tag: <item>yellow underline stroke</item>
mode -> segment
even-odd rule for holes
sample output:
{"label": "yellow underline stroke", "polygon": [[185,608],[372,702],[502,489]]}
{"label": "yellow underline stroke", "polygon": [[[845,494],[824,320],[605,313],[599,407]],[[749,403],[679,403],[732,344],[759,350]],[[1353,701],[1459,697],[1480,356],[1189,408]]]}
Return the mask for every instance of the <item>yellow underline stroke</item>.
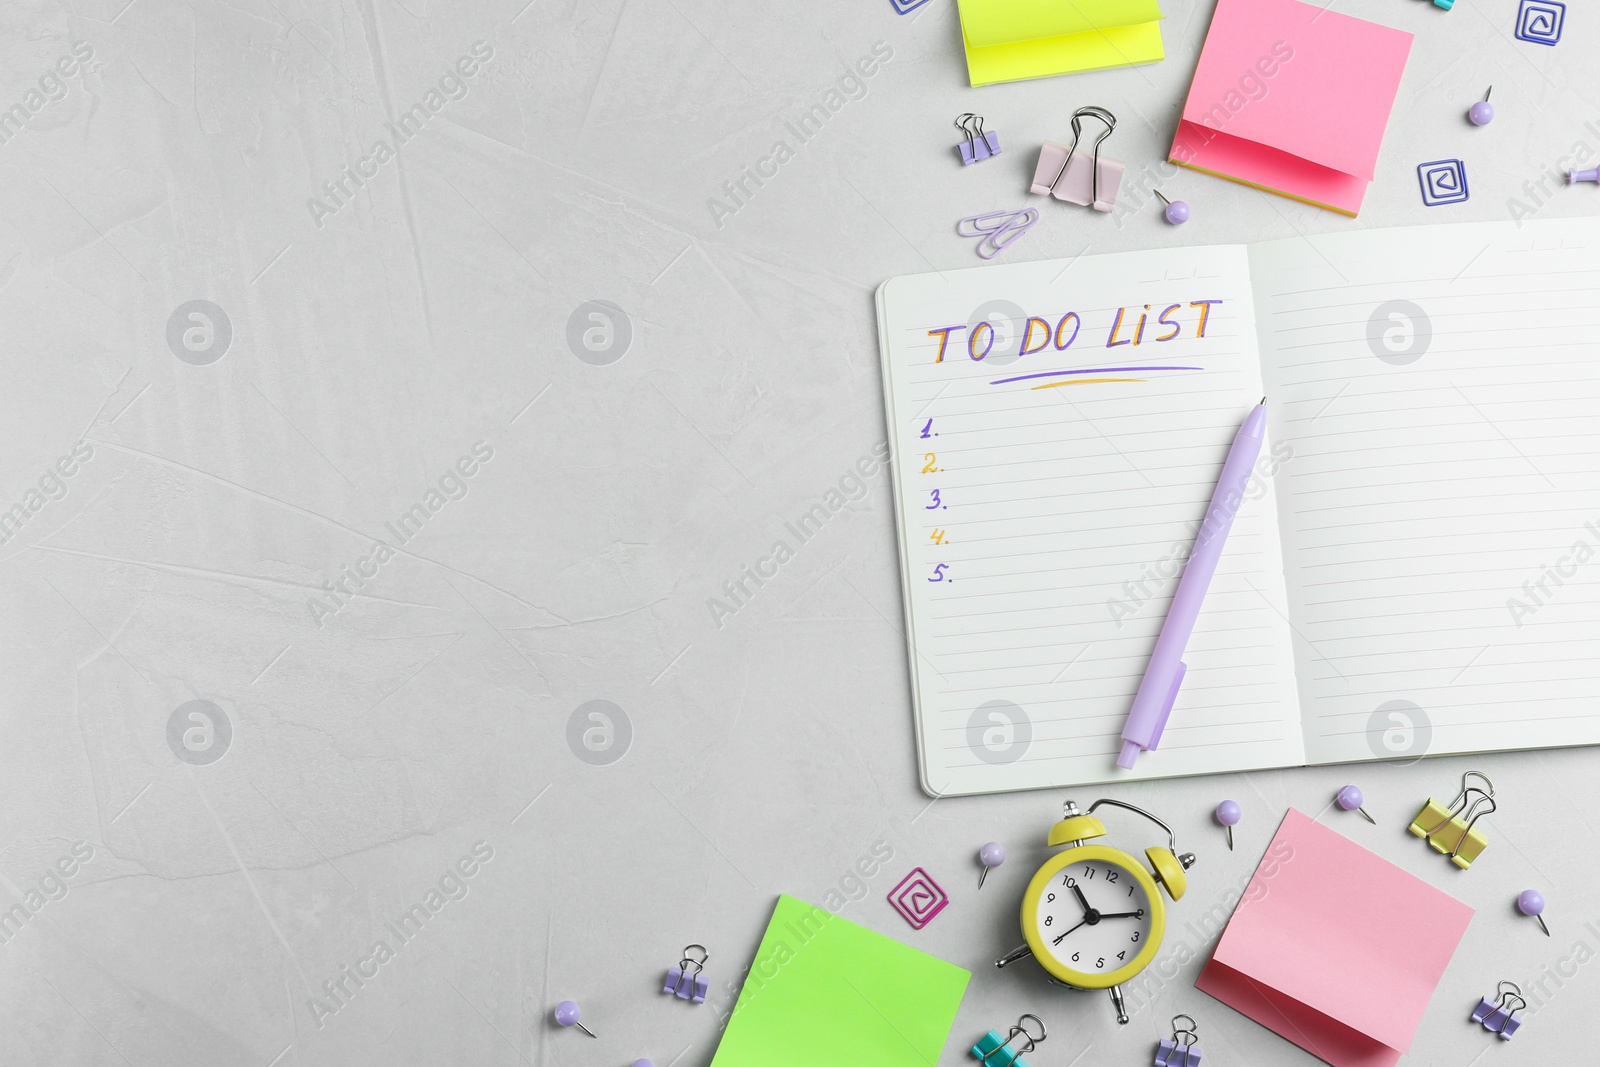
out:
{"label": "yellow underline stroke", "polygon": [[1146,379],[1123,378],[1113,378],[1072,379],[1036,385],[1029,388],[1033,390],[1045,389],[1069,385],[1103,383],[1128,382],[1146,382]]}

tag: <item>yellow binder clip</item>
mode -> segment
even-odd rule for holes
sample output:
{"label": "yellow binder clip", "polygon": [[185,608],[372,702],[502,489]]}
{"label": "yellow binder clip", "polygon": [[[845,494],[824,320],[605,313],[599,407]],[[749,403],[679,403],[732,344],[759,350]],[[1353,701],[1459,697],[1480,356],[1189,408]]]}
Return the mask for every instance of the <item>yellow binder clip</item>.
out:
{"label": "yellow binder clip", "polygon": [[[1469,868],[1488,845],[1484,832],[1474,829],[1474,824],[1483,816],[1496,810],[1493,784],[1481,772],[1467,772],[1463,775],[1461,792],[1448,808],[1435,799],[1430,799],[1409,826],[1411,833],[1426,840],[1435,851],[1448,855],[1452,863],[1464,870]],[[1471,778],[1481,779],[1483,787],[1468,784]]]}

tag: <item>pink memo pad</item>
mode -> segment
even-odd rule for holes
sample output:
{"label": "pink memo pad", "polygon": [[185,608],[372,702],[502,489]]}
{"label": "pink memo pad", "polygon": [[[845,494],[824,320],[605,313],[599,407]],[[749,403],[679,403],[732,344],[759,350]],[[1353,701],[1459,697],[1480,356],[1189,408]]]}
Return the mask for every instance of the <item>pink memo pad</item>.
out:
{"label": "pink memo pad", "polygon": [[1407,1051],[1428,1003],[1473,914],[1473,909],[1291,808],[1200,977],[1197,987],[1336,1067],[1390,1067]]}
{"label": "pink memo pad", "polygon": [[1408,33],[1292,0],[1218,0],[1171,155],[1178,162],[1354,215],[1375,172],[1378,152],[1414,37]]}

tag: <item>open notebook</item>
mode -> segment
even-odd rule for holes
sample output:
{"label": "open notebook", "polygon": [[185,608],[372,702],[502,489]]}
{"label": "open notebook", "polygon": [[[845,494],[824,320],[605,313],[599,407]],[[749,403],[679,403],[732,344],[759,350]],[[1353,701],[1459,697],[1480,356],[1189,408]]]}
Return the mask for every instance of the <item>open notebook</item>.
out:
{"label": "open notebook", "polygon": [[[1353,232],[1260,244],[1167,249],[892,278],[877,294],[917,739],[924,789],[947,795],[1264,768],[1600,742],[1600,219]],[[1270,408],[1269,438],[1185,658],[1189,668],[1160,747],[1127,773],[1114,768],[1120,730],[1234,431],[1263,394]]]}

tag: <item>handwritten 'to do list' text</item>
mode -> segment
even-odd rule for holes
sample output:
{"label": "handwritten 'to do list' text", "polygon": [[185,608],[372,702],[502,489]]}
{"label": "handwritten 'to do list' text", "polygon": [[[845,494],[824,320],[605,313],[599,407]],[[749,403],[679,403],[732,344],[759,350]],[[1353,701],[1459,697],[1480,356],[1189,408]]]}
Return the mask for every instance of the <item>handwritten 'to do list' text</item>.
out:
{"label": "handwritten 'to do list' text", "polygon": [[[1224,302],[1218,298],[1168,304],[1157,314],[1155,304],[1117,308],[1105,333],[1104,348],[1136,347],[1187,338],[1204,339],[1212,308]],[[1071,310],[1052,322],[1044,317],[1028,315],[1014,356],[1029,356],[1049,350],[1062,351],[1072,348],[1083,333],[1084,322],[1081,313]],[[992,354],[998,336],[992,322],[982,321],[972,324],[959,324],[928,329],[927,335],[938,339],[933,362],[944,363],[947,353],[958,358],[963,341],[970,361],[980,362]],[[1198,366],[1126,366],[1051,371],[1001,378],[989,384],[998,385],[1040,378],[1058,377],[1070,380],[1033,385],[1031,389],[1051,388],[1059,385],[1144,380],[1136,378],[1082,378],[1087,374],[1201,370]]]}

